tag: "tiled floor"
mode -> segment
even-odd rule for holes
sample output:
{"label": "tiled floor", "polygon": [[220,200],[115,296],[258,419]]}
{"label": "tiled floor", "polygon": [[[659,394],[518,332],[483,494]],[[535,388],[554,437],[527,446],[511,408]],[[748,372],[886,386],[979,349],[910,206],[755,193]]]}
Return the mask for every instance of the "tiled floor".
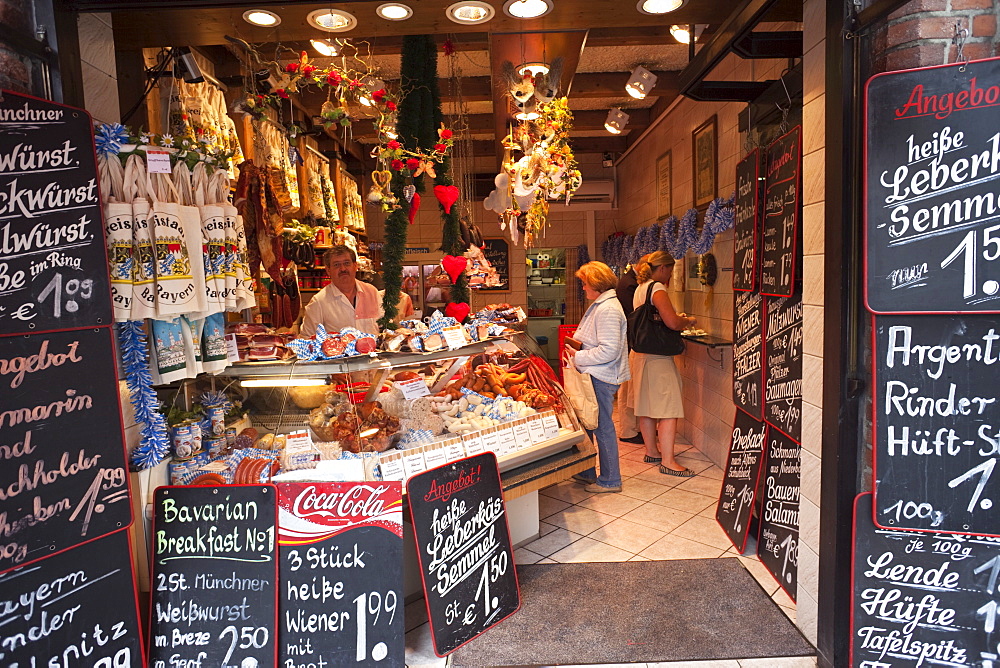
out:
{"label": "tiled floor", "polygon": [[[657,466],[643,463],[644,447],[619,443],[623,488],[620,494],[589,494],[577,483],[569,481],[541,490],[539,498],[541,537],[515,550],[515,561],[519,564],[623,561],[737,557],[779,607],[794,621],[795,605],[756,558],[754,540],[748,543],[746,556],[739,555],[713,518],[724,472],[690,445],[678,445],[679,461],[696,472],[697,476],[685,479],[659,473]],[[686,668],[811,668],[816,666],[815,657],[801,658],[763,658],[731,660],[637,664],[631,666]],[[429,626],[424,623],[414,629],[409,620],[411,608],[418,614],[422,601],[408,607],[407,666],[445,666],[445,660],[435,658],[430,648]]]}

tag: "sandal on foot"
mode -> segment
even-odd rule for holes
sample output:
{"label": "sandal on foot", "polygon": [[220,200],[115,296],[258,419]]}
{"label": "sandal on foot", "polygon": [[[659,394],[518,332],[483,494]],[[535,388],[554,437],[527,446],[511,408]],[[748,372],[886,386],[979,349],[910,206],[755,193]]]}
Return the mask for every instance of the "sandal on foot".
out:
{"label": "sandal on foot", "polygon": [[673,476],[687,478],[694,477],[696,474],[691,470],[686,468],[679,471],[671,469],[661,464],[659,468],[660,473]]}
{"label": "sandal on foot", "polygon": [[659,463],[662,461],[662,457],[655,457],[648,455],[644,455],[644,463]]}

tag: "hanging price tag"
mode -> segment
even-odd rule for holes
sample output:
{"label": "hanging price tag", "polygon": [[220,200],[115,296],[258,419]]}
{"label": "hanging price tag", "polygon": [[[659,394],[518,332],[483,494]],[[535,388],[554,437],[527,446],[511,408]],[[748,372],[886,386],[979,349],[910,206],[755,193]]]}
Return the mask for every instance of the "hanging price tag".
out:
{"label": "hanging price tag", "polygon": [[172,174],[172,169],[170,163],[170,153],[165,151],[146,150],[146,164],[148,173],[153,174],[159,173],[162,174]]}
{"label": "hanging price tag", "polygon": [[230,334],[225,336],[227,361],[232,362],[239,362],[239,355],[237,342],[235,334]]}
{"label": "hanging price tag", "polygon": [[411,380],[397,381],[394,383],[402,392],[406,400],[410,400],[429,395],[430,391],[425,381],[421,378],[409,379]]}

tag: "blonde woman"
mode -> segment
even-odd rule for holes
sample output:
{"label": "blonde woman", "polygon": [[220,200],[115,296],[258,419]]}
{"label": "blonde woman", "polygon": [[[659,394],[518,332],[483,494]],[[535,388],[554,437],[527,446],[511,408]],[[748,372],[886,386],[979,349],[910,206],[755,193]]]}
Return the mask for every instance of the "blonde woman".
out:
{"label": "blonde woman", "polygon": [[[648,354],[633,351],[631,358],[631,390],[629,401],[638,420],[646,451],[644,461],[659,464],[660,473],[681,477],[692,477],[694,473],[676,461],[674,448],[678,418],[683,418],[681,379],[672,356]],[[637,308],[646,302],[651,292],[651,300],[664,324],[671,329],[680,331],[693,325],[696,319],[675,311],[667,292],[675,262],[667,252],[658,251],[642,258],[635,269],[639,284],[633,297],[633,308]]]}
{"label": "blonde woman", "polygon": [[622,486],[616,430],[613,420],[613,406],[614,398],[620,384],[629,379],[630,373],[627,357],[626,318],[615,293],[617,278],[608,266],[602,262],[592,261],[581,266],[575,274],[581,281],[587,299],[593,301],[585,313],[572,339],[568,339],[567,354],[577,370],[591,376],[599,410],[597,429],[587,431],[596,442],[599,456],[600,476],[594,467],[572,477],[587,485],[586,490],[593,493],[622,492]]}

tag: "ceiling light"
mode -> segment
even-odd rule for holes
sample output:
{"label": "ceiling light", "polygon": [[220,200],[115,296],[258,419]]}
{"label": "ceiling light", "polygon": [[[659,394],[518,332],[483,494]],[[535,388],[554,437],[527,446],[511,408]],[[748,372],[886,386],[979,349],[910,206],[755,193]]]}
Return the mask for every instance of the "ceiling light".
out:
{"label": "ceiling light", "polygon": [[531,77],[548,74],[550,68],[546,63],[540,62],[530,62],[522,64],[517,70],[517,73],[522,76],[526,73],[530,73]]}
{"label": "ceiling light", "polygon": [[652,15],[657,15],[672,12],[686,4],[686,0],[638,0],[637,9],[642,13]]}
{"label": "ceiling light", "polygon": [[536,120],[540,117],[539,113],[534,111],[528,112],[522,111],[515,114],[514,118],[521,121],[531,121]]}
{"label": "ceiling light", "polygon": [[391,140],[398,139],[398,133],[394,129],[390,128],[383,128],[382,131],[387,138]]}
{"label": "ceiling light", "polygon": [[310,42],[313,48],[322,55],[328,57],[335,57],[340,55],[340,45],[333,40],[327,39],[311,39]]}
{"label": "ceiling light", "polygon": [[618,109],[610,109],[605,124],[605,129],[612,134],[621,134],[629,119],[629,115]]}
{"label": "ceiling light", "polygon": [[253,25],[264,27],[271,27],[280,24],[281,19],[277,14],[263,9],[252,9],[244,12],[243,15],[244,20]]}
{"label": "ceiling light", "polygon": [[412,9],[408,6],[400,3],[390,2],[378,6],[376,12],[379,16],[385,19],[395,21],[399,21],[409,19],[413,14]]}
{"label": "ceiling light", "polygon": [[628,82],[625,87],[626,92],[632,97],[637,99],[641,99],[645,98],[655,85],[658,77],[641,65],[635,68],[631,74]]}
{"label": "ceiling light", "polygon": [[516,18],[527,19],[537,18],[548,14],[553,8],[553,4],[551,0],[507,0],[504,5],[504,11],[509,15]]}
{"label": "ceiling light", "polygon": [[370,98],[372,92],[379,90],[384,89],[385,83],[380,79],[369,77],[362,79],[362,87],[359,92],[358,96],[358,100],[362,105],[370,107],[374,105],[374,101]]}
{"label": "ceiling light", "polygon": [[258,379],[244,379],[239,382],[244,387],[286,387],[309,386],[316,386],[327,385],[326,378],[260,378]]}
{"label": "ceiling light", "polygon": [[[669,31],[676,41],[683,44],[689,44],[691,40],[688,25],[671,25]],[[705,25],[695,25],[695,33],[694,40],[696,43],[705,29]]]}
{"label": "ceiling light", "polygon": [[479,0],[465,0],[449,5],[446,11],[447,17],[454,22],[467,25],[478,24],[484,23],[492,19],[495,14],[494,8],[487,3]]}
{"label": "ceiling light", "polygon": [[309,13],[307,20],[312,26],[327,32],[344,32],[353,29],[357,24],[357,20],[355,16],[345,11],[331,8],[332,9],[320,9]]}

